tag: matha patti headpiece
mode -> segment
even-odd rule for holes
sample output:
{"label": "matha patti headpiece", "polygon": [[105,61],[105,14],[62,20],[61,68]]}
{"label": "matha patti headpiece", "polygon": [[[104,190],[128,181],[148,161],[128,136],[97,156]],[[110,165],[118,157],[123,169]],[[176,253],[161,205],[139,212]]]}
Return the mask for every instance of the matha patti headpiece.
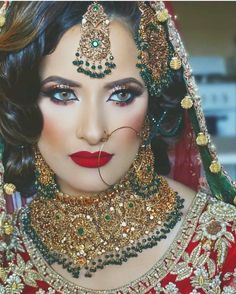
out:
{"label": "matha patti headpiece", "polygon": [[105,13],[102,5],[95,2],[89,6],[87,12],[83,15],[81,29],[81,37],[78,48],[76,54],[76,60],[72,61],[74,65],[78,66],[77,71],[85,74],[93,78],[102,78],[111,72],[116,66],[113,62],[114,58],[111,52],[111,45],[110,38],[109,25],[110,21],[108,17]]}
{"label": "matha patti headpiece", "polygon": [[140,70],[141,75],[148,88],[150,95],[155,96],[159,96],[163,88],[168,86],[173,70],[178,70],[181,66],[181,62],[167,38],[167,31],[165,27],[165,23],[169,17],[168,11],[166,9],[156,12],[148,5],[143,2],[138,3],[141,14],[139,29],[136,37],[136,41],[139,52],[137,66]]}

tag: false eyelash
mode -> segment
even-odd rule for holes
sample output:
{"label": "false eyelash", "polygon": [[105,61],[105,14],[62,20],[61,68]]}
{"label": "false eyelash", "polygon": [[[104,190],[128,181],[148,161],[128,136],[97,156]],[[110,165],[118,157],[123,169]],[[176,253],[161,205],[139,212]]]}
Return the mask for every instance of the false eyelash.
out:
{"label": "false eyelash", "polygon": [[50,89],[71,89],[69,85],[63,84],[58,84],[51,86]]}
{"label": "false eyelash", "polygon": [[127,90],[130,88],[125,85],[115,85],[112,89],[112,93],[113,93],[120,90]]}
{"label": "false eyelash", "polygon": [[[126,106],[130,104],[138,97],[142,94],[142,91],[135,87],[127,87],[123,89],[121,88],[123,87],[118,87],[121,89],[118,89],[112,92],[108,100],[108,101],[112,101],[117,105],[122,106]],[[115,95],[120,94],[122,92],[127,93],[131,95],[131,97],[124,101],[120,100],[120,101],[112,99],[112,96]]]}
{"label": "false eyelash", "polygon": [[62,84],[58,85],[59,84],[49,87],[49,88],[42,91],[41,90],[41,94],[47,97],[49,97],[52,102],[58,104],[62,104],[66,105],[72,102],[73,101],[77,100],[77,98],[75,99],[60,99],[55,97],[56,92],[57,93],[61,93],[63,92],[72,93],[76,98],[76,96],[73,90],[69,85],[64,85]]}

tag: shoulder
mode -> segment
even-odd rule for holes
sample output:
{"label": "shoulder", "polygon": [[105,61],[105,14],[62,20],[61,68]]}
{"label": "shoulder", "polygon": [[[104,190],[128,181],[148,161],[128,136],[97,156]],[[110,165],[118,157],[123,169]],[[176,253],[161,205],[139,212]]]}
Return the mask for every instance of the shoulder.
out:
{"label": "shoulder", "polygon": [[[43,286],[45,284],[37,270],[33,264],[30,256],[26,249],[19,223],[18,219],[20,212],[19,210],[12,218],[12,223],[8,222],[8,232],[7,237],[4,241],[0,242],[0,293],[6,293],[2,290],[7,290],[6,294],[7,293],[36,293],[36,290],[39,289],[37,282],[39,281]],[[16,292],[12,291],[14,286],[16,290],[17,288]]]}

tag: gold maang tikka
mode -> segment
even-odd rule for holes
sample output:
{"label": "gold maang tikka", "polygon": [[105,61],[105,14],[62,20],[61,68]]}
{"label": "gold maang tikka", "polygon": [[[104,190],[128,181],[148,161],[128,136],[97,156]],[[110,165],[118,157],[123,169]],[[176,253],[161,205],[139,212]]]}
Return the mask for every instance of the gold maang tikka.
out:
{"label": "gold maang tikka", "polygon": [[111,70],[117,66],[113,63],[114,58],[111,52],[111,45],[110,38],[109,25],[110,21],[108,17],[105,13],[102,5],[95,2],[88,7],[87,12],[83,15],[81,27],[81,38],[77,49],[76,56],[76,60],[73,61],[73,64],[77,66],[77,71],[85,74],[93,78],[102,78],[111,73]]}

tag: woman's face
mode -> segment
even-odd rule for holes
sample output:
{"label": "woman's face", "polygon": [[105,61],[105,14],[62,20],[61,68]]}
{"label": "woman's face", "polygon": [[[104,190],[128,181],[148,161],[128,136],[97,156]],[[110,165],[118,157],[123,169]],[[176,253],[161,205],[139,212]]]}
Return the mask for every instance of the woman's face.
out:
{"label": "woman's face", "polygon": [[[108,188],[104,181],[109,184],[115,184],[123,177],[130,167],[136,155],[141,142],[136,133],[142,129],[147,111],[148,99],[147,91],[136,67],[137,59],[137,49],[130,31],[123,25],[117,21],[113,21],[110,26],[111,49],[116,67],[111,74],[101,79],[95,79],[77,72],[77,67],[72,65],[81,35],[79,25],[73,27],[64,34],[55,51],[43,59],[40,68],[40,73],[42,85],[39,101],[39,106],[42,112],[44,120],[44,126],[38,144],[39,149],[43,157],[50,167],[56,174],[58,184],[63,192],[76,196],[80,192],[99,192]],[[97,152],[102,148],[100,160],[96,154],[90,155]],[[109,139],[104,143],[105,136],[112,133]],[[80,152],[91,152],[89,154]]]}

